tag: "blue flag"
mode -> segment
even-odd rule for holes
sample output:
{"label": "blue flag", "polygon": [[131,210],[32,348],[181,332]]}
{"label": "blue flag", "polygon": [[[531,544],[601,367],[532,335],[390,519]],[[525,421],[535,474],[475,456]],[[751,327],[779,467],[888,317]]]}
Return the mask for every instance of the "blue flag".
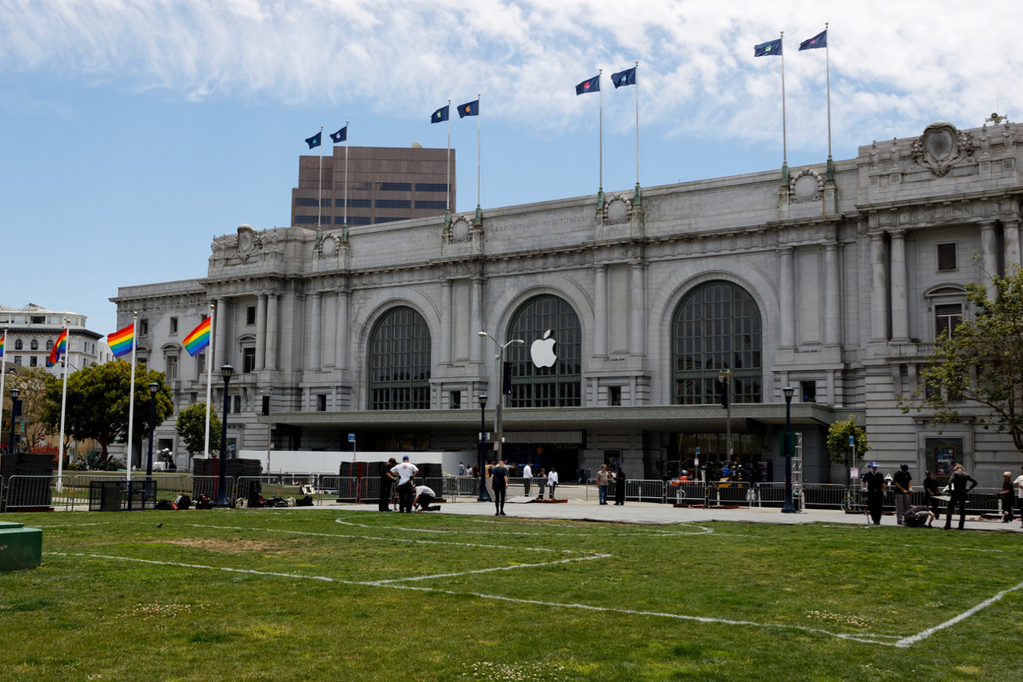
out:
{"label": "blue flag", "polygon": [[449,120],[449,113],[450,105],[447,105],[439,109],[434,112],[431,117],[431,123],[437,123]]}
{"label": "blue flag", "polygon": [[611,79],[616,89],[623,86],[636,85],[636,80],[637,68],[633,67],[624,71],[612,74]]}
{"label": "blue flag", "polygon": [[800,43],[799,51],[810,49],[822,48],[827,47],[827,28],[826,30],[817,35],[812,38]]}
{"label": "blue flag", "polygon": [[782,55],[782,39],[780,38],[775,40],[770,41],[754,46],[754,57]]}
{"label": "blue flag", "polygon": [[463,118],[467,116],[479,116],[479,99],[459,106],[457,110],[460,118]]}
{"label": "blue flag", "polygon": [[594,92],[600,92],[600,75],[598,75],[581,83],[576,86],[576,94],[579,95]]}
{"label": "blue flag", "polygon": [[330,136],[334,143],[338,143],[343,142],[347,140],[347,125],[335,133],[332,133]]}
{"label": "blue flag", "polygon": [[322,131],[309,138],[306,138],[305,141],[308,145],[310,150],[321,145],[321,141]]}

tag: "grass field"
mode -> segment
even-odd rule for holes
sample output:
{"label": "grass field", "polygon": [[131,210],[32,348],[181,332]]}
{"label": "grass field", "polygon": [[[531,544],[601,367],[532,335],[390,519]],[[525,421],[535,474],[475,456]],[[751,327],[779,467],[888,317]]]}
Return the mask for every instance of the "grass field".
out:
{"label": "grass field", "polygon": [[43,567],[0,575],[0,680],[278,680],[746,680],[889,680],[909,681],[1023,680],[1023,546],[1018,535],[833,525],[783,526],[723,523],[650,527],[590,523],[291,509],[90,514],[5,515],[5,519],[45,528]]}

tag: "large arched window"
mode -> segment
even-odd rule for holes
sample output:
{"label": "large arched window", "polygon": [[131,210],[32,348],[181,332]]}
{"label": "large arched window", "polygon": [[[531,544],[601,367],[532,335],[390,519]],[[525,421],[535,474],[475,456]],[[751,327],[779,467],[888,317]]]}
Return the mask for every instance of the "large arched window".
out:
{"label": "large arched window", "polygon": [[[519,308],[513,317],[505,340],[522,339],[526,344],[519,346],[509,346],[507,356],[512,365],[512,389],[510,406],[519,407],[579,406],[581,402],[581,380],[582,334],[577,314],[567,302],[555,296],[545,295],[530,299]],[[534,361],[533,342],[546,339],[547,343],[536,347],[536,359],[541,364],[548,364],[542,355],[543,349],[552,345],[555,358],[549,366],[538,367]]]}
{"label": "large arched window", "polygon": [[376,325],[370,337],[369,370],[369,408],[373,410],[408,409],[428,409],[430,405],[431,341],[429,330],[422,316],[413,309],[406,307],[399,307],[388,311]]}
{"label": "large arched window", "polygon": [[731,369],[730,398],[733,403],[762,403],[762,359],[761,355],[762,329],[758,306],[744,289],[729,282],[713,281],[702,285],[687,294],[673,316],[672,333],[675,389],[674,404],[712,404],[719,401],[718,380],[721,370]]}

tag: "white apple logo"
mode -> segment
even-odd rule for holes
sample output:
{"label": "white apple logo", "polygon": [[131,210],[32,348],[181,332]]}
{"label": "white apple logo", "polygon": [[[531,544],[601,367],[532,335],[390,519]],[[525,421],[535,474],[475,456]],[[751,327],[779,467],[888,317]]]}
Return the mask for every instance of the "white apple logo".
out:
{"label": "white apple logo", "polygon": [[552,367],[557,358],[554,349],[556,342],[554,338],[549,338],[552,330],[548,329],[544,334],[542,339],[538,339],[533,342],[531,346],[531,356],[536,368]]}

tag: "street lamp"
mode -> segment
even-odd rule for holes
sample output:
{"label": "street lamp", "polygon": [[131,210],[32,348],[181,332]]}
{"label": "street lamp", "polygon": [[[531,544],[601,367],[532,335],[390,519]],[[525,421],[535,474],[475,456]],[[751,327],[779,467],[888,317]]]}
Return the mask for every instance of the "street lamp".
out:
{"label": "street lamp", "polygon": [[218,485],[217,498],[213,506],[227,508],[230,506],[227,500],[226,493],[227,427],[227,418],[229,406],[229,396],[228,392],[229,382],[233,374],[233,366],[226,364],[221,367],[221,372],[224,382],[224,404],[222,424],[222,432],[219,462]]}
{"label": "street lamp", "polygon": [[785,460],[785,498],[781,513],[796,513],[793,503],[792,474],[792,459],[790,451],[791,435],[791,421],[790,417],[791,407],[791,403],[794,391],[794,387],[788,386],[783,389],[786,405],[786,430],[784,446],[785,450],[784,454]]}
{"label": "street lamp", "polygon": [[15,419],[20,413],[20,403],[18,399],[21,391],[17,388],[11,388],[10,393],[12,400],[11,423],[9,441],[9,454],[14,454],[15,438]]}
{"label": "street lamp", "polygon": [[155,382],[151,382],[148,386],[151,396],[151,406],[149,426],[149,436],[146,479],[148,487],[152,477],[153,457],[153,448],[155,425],[155,397],[159,388],[159,384]]}
{"label": "street lamp", "polygon": [[486,442],[485,409],[488,397],[484,392],[479,395],[479,400],[481,408],[481,429],[479,438],[480,442],[478,466],[479,476],[479,487],[478,502],[490,502],[491,498],[485,484],[485,446]]}
{"label": "street lamp", "polygon": [[[273,390],[271,385],[262,391],[263,396],[262,415],[270,417],[270,412],[272,392]],[[272,424],[269,418],[268,421],[268,426],[266,446],[267,466],[267,474],[270,474],[271,440]]]}
{"label": "street lamp", "polygon": [[510,392],[510,386],[506,387],[502,386],[503,382],[505,350],[512,345],[524,345],[525,341],[520,339],[509,340],[503,346],[492,336],[483,330],[477,333],[482,338],[490,338],[498,347],[499,351],[495,358],[498,362],[496,378],[498,386],[498,394],[495,409],[495,444],[496,460],[500,462],[503,458],[503,433],[502,410],[505,391]]}

